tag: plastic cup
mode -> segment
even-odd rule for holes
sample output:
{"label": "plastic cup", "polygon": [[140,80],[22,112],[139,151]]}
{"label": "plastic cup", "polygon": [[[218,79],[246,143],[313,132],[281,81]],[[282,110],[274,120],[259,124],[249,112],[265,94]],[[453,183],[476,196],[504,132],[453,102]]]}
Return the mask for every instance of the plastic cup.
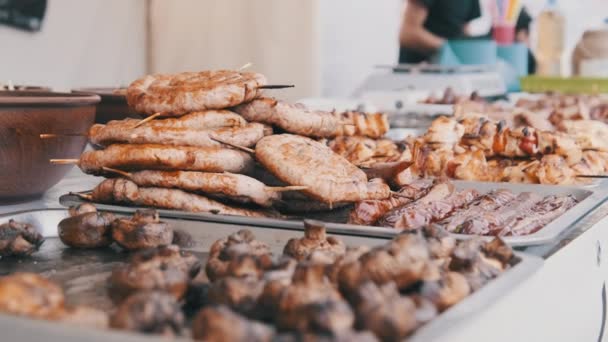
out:
{"label": "plastic cup", "polygon": [[493,28],[493,38],[498,44],[503,45],[509,45],[514,43],[515,37],[515,26],[511,24],[496,24]]}

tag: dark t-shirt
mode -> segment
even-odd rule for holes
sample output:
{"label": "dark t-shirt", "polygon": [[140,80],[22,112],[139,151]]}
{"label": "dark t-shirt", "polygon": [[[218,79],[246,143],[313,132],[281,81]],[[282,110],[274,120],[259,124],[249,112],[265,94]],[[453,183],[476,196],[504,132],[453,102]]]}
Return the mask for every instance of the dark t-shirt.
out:
{"label": "dark t-shirt", "polygon": [[[424,23],[424,27],[432,33],[443,38],[450,39],[460,38],[464,35],[463,31],[465,24],[481,15],[481,10],[479,0],[415,0],[428,9],[428,16]],[[401,46],[399,63],[418,63],[427,59],[429,55]]]}

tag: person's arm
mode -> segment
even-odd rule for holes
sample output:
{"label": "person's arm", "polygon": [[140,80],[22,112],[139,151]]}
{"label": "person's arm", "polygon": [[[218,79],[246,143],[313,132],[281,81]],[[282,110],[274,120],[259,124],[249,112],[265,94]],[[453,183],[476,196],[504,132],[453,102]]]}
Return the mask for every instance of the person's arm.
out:
{"label": "person's arm", "polygon": [[399,37],[401,46],[429,53],[436,51],[444,44],[445,40],[429,31],[424,27],[424,23],[428,15],[428,8],[418,0],[409,0],[403,15],[403,19]]}

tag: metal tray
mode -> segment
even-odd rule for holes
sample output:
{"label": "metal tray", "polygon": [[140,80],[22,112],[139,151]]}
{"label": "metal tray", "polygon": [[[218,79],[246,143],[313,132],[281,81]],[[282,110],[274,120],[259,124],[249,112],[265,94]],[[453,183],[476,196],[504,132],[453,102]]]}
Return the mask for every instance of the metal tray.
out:
{"label": "metal tray", "polygon": [[[452,181],[458,189],[475,189],[483,193],[496,189],[508,189],[515,193],[528,192],[534,192],[544,196],[549,195],[560,195],[571,194],[580,202],[561,216],[538,231],[532,234],[524,236],[503,237],[504,241],[513,246],[527,246],[538,245],[552,242],[563,232],[571,227],[604,202],[608,197],[608,188],[607,184],[593,188],[567,187],[548,185],[540,185],[459,181]],[[258,218],[211,214],[159,209],[161,215],[168,217],[197,220],[208,222],[213,222],[268,227],[304,230],[303,220],[295,220],[264,218]],[[355,235],[361,236],[390,238],[398,234],[399,230],[388,228],[327,222],[326,226],[329,233]],[[102,204],[95,204],[99,209],[123,213],[131,213],[137,210],[137,207]],[[65,206],[74,205],[85,202],[79,196],[67,194],[60,197],[60,203]],[[466,239],[473,235],[453,234],[456,238]],[[493,237],[483,237],[488,240]]]}
{"label": "metal tray", "polygon": [[[129,255],[110,248],[93,250],[77,250],[65,247],[57,237],[57,224],[68,215],[66,209],[42,209],[19,212],[0,216],[0,224],[12,219],[35,225],[47,239],[38,252],[27,258],[10,258],[0,259],[0,275],[23,271],[39,273],[61,284],[65,291],[68,303],[87,305],[110,311],[114,308],[106,293],[106,282],[112,268],[126,261]],[[492,302],[503,296],[528,278],[542,266],[543,260],[537,257],[516,252],[517,264],[458,304],[447,310],[431,322],[417,330],[408,340],[413,341],[429,341],[439,337],[453,327],[467,323],[472,315],[478,314]],[[113,331],[87,329],[0,314],[0,330],[3,331],[2,340],[13,341],[60,341],[64,342],[81,341],[105,341],[109,340],[134,341],[164,340],[151,336]],[[243,228],[249,228],[259,240],[267,242],[275,253],[280,253],[289,238],[302,236],[301,232],[288,229],[222,224],[170,218],[164,219],[176,228],[186,231],[192,235],[197,244],[190,250],[205,262],[208,250],[213,242]],[[386,239],[341,235],[340,239],[350,246],[363,245],[373,246],[385,243]]]}

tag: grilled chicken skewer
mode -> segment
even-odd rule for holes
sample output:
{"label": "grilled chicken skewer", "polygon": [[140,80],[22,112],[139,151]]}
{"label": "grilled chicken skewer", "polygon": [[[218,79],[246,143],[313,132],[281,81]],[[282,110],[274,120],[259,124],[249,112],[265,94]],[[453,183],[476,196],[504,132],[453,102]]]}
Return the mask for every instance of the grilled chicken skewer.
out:
{"label": "grilled chicken skewer", "polygon": [[287,134],[269,136],[260,140],[256,146],[255,153],[256,158],[266,169],[283,182],[292,185],[299,185],[309,187],[303,192],[311,197],[328,204],[344,202],[353,202],[370,199],[384,199],[390,197],[390,187],[380,179],[374,179],[368,182],[366,174],[323,144],[304,137]]}
{"label": "grilled chicken skewer", "polygon": [[229,173],[209,173],[185,171],[156,171],[148,170],[131,173],[113,169],[108,168],[104,169],[109,172],[114,172],[125,177],[140,187],[148,187],[175,188],[191,192],[199,192],[211,195],[217,195],[243,203],[254,203],[264,207],[271,207],[273,204],[281,199],[281,192],[288,191],[305,190],[306,187],[293,186],[279,187],[268,187],[261,182],[255,179],[244,175]]}
{"label": "grilled chicken skewer", "polygon": [[208,130],[200,130],[196,129],[167,127],[159,128],[153,126],[147,125],[132,127],[130,122],[127,122],[123,125],[103,125],[99,124],[93,125],[89,131],[89,138],[92,144],[100,146],[107,146],[118,143],[141,144],[158,144],[174,146],[218,147],[223,146],[212,138],[233,144],[248,147],[254,146],[260,139],[266,135],[272,134],[272,129],[264,125],[257,123],[252,123],[241,126],[220,128]]}
{"label": "grilled chicken skewer", "polygon": [[290,104],[270,98],[260,98],[236,107],[234,110],[249,121],[258,122],[277,126],[288,132],[304,136],[319,138],[330,138],[347,135],[363,135],[378,139],[387,132],[389,127],[386,115],[382,114],[367,114],[352,112],[338,114],[330,112],[310,110],[300,104]]}
{"label": "grilled chicken skewer", "polygon": [[232,107],[259,97],[262,93],[261,89],[267,82],[263,75],[251,72],[242,72],[226,70],[217,71],[187,72],[172,75],[162,74],[146,76],[131,83],[127,90],[127,103],[138,112],[150,115],[160,113],[164,116],[179,116],[187,113],[211,109],[220,109]]}
{"label": "grilled chicken skewer", "polygon": [[114,204],[118,203],[122,203],[130,205],[143,206],[195,212],[210,212],[219,214],[239,216],[262,217],[274,216],[272,212],[235,207],[223,204],[200,195],[193,194],[177,189],[168,189],[152,187],[139,187],[131,181],[124,179],[119,178],[115,179],[106,179],[95,188],[89,197],[93,202]]}
{"label": "grilled chicken skewer", "polygon": [[151,144],[144,144],[140,145],[112,145],[103,150],[83,152],[79,160],[68,160],[56,159],[50,161],[54,163],[77,163],[81,170],[86,173],[100,175],[105,173],[103,167],[115,168],[129,171],[134,170],[183,170],[194,171],[248,173],[254,168],[254,160],[246,153],[230,149],[215,147],[191,147],[181,146],[177,147]]}

